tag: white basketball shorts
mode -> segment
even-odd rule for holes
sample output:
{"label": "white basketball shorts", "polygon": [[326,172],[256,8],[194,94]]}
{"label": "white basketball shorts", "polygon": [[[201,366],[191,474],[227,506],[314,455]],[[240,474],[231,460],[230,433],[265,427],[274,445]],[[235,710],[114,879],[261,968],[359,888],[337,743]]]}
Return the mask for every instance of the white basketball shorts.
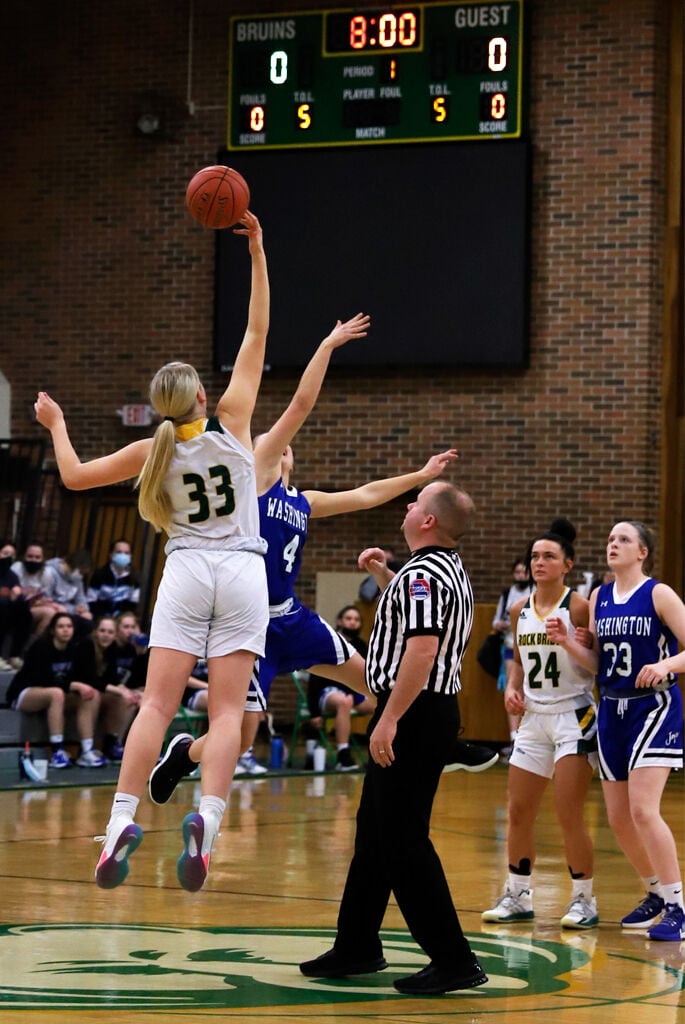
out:
{"label": "white basketball shorts", "polygon": [[265,637],[269,618],[266,576],[263,556],[253,552],[235,551],[213,551],[198,549],[176,549],[167,558],[153,613],[150,634],[150,646],[178,650],[203,658],[219,657],[240,650],[250,651],[260,658],[264,653]]}

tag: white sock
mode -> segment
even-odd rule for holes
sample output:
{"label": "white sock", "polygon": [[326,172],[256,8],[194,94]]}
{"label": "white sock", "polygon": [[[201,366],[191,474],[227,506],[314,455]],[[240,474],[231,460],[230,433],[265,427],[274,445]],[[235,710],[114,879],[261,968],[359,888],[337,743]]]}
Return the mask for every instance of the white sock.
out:
{"label": "white sock", "polygon": [[199,812],[203,817],[205,824],[204,837],[201,851],[203,856],[211,851],[212,846],[218,832],[226,807],[226,801],[219,797],[210,795],[201,797],[199,808]]}
{"label": "white sock", "polygon": [[49,736],[49,741],[51,745],[59,746],[61,747],[64,738],[62,734],[55,734]]}
{"label": "white sock", "polygon": [[647,878],[642,878],[641,880],[646,891],[653,894],[661,896],[661,889],[657,875]]}
{"label": "white sock", "polygon": [[683,891],[682,880],[672,883],[662,883],[660,888],[662,897],[667,904],[675,904],[684,908],[683,895]]}
{"label": "white sock", "polygon": [[572,900],[574,900],[581,896],[585,897],[588,901],[591,900],[593,893],[593,878],[584,878],[580,879],[572,879]]}
{"label": "white sock", "polygon": [[349,743],[344,743],[342,744],[338,744],[337,749],[338,751],[349,748]]}
{"label": "white sock", "polygon": [[509,872],[507,886],[508,890],[516,896],[522,892],[530,890],[531,876],[517,875],[510,873]]}
{"label": "white sock", "polygon": [[93,748],[93,744],[94,742],[92,738],[88,739],[81,739],[81,752],[85,754],[85,753],[90,752]]}
{"label": "white sock", "polygon": [[115,815],[124,814],[133,820],[135,814],[139,803],[139,798],[132,795],[121,792],[116,792],[114,796],[111,812],[110,821]]}

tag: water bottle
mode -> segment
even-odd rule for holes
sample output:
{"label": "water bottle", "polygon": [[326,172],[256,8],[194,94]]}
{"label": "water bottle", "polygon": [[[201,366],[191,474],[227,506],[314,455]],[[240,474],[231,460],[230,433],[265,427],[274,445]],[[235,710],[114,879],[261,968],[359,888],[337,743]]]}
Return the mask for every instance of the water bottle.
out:
{"label": "water bottle", "polygon": [[44,781],[44,777],[37,772],[30,749],[30,745],[27,740],[24,750],[19,753],[19,777],[24,780],[39,781]]}
{"label": "water bottle", "polygon": [[271,740],[270,749],[270,754],[269,767],[272,769],[279,769],[283,767],[284,745],[282,737],[278,735],[274,735]]}
{"label": "water bottle", "polygon": [[326,748],[320,745],[317,745],[314,750],[314,756],[313,754],[315,772],[322,772],[326,770]]}
{"label": "water bottle", "polygon": [[314,769],[314,752],[316,745],[316,740],[307,738],[305,746],[305,758],[304,769],[310,771]]}

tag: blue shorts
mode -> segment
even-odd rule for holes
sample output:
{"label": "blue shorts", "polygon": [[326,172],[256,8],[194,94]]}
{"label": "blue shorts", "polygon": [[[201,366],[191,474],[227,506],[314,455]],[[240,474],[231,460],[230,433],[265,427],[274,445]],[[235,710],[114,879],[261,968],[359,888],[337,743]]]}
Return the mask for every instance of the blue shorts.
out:
{"label": "blue shorts", "polygon": [[653,766],[666,766],[676,770],[683,768],[683,712],[682,697],[677,684],[666,690],[656,692],[648,690],[636,691],[644,695],[627,698],[600,697],[598,720],[599,765],[601,779],[611,781],[626,781],[630,772],[637,768]]}
{"label": "blue shorts", "polygon": [[302,605],[297,605],[294,609],[281,616],[270,618],[266,635],[265,654],[256,664],[247,697],[245,710],[265,710],[273,678],[277,675],[310,668],[316,665],[339,665],[347,661],[355,652],[355,648],[316,613]]}

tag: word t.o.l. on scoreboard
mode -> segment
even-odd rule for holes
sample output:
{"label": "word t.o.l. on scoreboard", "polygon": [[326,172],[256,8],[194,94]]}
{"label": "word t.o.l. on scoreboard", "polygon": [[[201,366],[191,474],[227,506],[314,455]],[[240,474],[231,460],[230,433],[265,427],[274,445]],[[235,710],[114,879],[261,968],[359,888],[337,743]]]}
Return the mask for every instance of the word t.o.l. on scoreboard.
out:
{"label": "word t.o.l. on scoreboard", "polygon": [[523,0],[500,3],[443,3],[327,10],[232,17],[230,26],[228,150],[262,149],[505,138],[520,138],[523,132],[524,54]]}

